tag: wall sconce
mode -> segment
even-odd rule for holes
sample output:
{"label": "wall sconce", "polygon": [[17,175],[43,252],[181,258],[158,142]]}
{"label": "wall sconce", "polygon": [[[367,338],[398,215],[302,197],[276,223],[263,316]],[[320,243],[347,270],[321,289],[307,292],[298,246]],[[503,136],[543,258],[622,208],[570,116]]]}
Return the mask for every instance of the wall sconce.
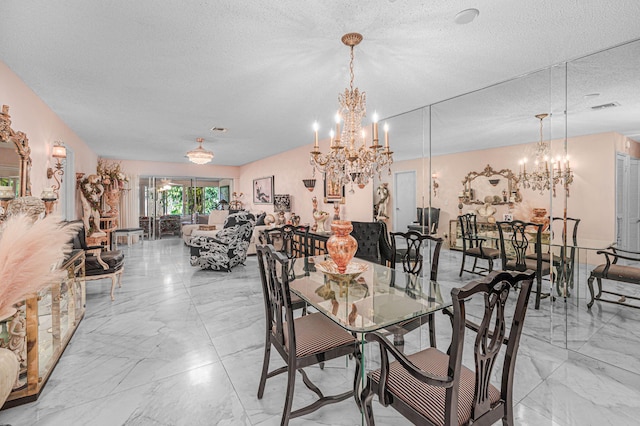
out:
{"label": "wall sconce", "polygon": [[303,179],[304,186],[311,192],[314,190],[316,182],[316,179]]}
{"label": "wall sconce", "polygon": [[437,173],[432,173],[431,178],[432,176],[432,183],[433,193],[434,197],[437,197],[438,187],[439,189],[439,184],[437,180]]}
{"label": "wall sconce", "polygon": [[[47,168],[47,178],[49,179],[54,178],[56,184],[51,187],[56,196],[56,198],[59,198],[59,191],[64,173],[62,160],[66,159],[66,148],[61,142],[55,141],[52,150],[52,157],[56,159],[55,170],[51,167]],[[58,180],[58,176],[60,177]]]}

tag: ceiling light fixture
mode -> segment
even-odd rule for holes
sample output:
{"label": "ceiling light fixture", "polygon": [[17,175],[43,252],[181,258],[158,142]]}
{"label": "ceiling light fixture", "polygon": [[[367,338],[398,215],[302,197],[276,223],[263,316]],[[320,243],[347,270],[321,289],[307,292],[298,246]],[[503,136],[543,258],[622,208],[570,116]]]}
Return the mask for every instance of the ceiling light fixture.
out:
{"label": "ceiling light fixture", "polygon": [[479,14],[479,10],[474,8],[472,8],[463,10],[456,14],[454,21],[457,24],[462,25],[467,24],[473,21]]}
{"label": "ceiling light fixture", "polygon": [[[547,190],[552,189],[554,198],[556,195],[556,184],[562,184],[566,192],[568,198],[569,196],[569,186],[573,181],[574,176],[570,166],[568,156],[563,159],[559,156],[554,161],[551,157],[551,150],[549,142],[543,140],[543,120],[550,115],[545,113],[534,116],[540,120],[540,141],[536,143],[534,169],[531,173],[527,173],[526,165],[527,163],[527,157],[519,162],[520,166],[519,179],[524,188],[530,188],[539,191],[541,195]],[[549,161],[551,161],[551,169],[549,166]]]}
{"label": "ceiling light fixture", "polygon": [[187,152],[186,157],[192,162],[196,164],[202,165],[211,162],[214,157],[214,153],[210,151],[206,150],[201,146],[204,141],[204,138],[197,138],[196,140],[200,145],[196,148]]}
{"label": "ceiling light fixture", "polygon": [[[339,110],[335,117],[336,123],[336,131],[331,133],[330,151],[326,154],[321,153],[318,143],[318,122],[314,123],[315,141],[310,159],[314,175],[316,170],[326,174],[327,182],[332,182],[341,186],[351,183],[353,192],[353,183],[363,189],[376,174],[380,176],[382,170],[386,167],[390,176],[390,167],[393,161],[392,153],[389,148],[388,127],[385,123],[385,144],[384,149],[378,142],[378,124],[377,113],[373,117],[371,146],[366,146],[365,131],[362,126],[362,120],[366,115],[366,94],[353,87],[354,75],[354,47],[362,41],[363,35],[356,33],[344,34],[341,41],[350,48],[350,86],[339,95]],[[344,124],[341,132],[340,125],[342,120]]]}

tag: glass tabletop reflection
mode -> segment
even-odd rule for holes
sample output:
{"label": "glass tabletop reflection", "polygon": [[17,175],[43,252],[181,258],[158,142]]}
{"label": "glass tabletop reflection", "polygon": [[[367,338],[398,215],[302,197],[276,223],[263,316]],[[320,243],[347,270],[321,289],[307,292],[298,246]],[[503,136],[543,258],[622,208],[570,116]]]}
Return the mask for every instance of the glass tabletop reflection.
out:
{"label": "glass tabletop reflection", "polygon": [[358,277],[320,272],[323,262],[331,261],[328,255],[292,259],[289,279],[290,289],[312,306],[329,317],[347,330],[355,332],[365,332],[374,331],[391,325],[435,312],[451,305],[450,288],[443,288],[436,282],[426,277],[418,277],[381,265],[355,258],[351,262],[359,264],[357,269],[365,269]]}

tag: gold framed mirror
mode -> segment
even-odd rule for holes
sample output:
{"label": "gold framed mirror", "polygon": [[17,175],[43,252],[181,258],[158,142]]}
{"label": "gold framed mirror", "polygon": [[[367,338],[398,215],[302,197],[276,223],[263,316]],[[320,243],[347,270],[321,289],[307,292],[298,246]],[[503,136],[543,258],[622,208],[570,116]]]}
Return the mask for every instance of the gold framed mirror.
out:
{"label": "gold framed mirror", "polygon": [[471,172],[463,179],[462,183],[464,188],[459,197],[461,202],[467,205],[476,204],[485,204],[500,205],[517,203],[522,201],[522,197],[519,190],[518,177],[509,169],[495,170],[488,164],[482,172]]}
{"label": "gold framed mirror", "polygon": [[[11,127],[11,122],[8,105],[3,105],[0,114],[0,147],[11,149],[12,143],[18,157],[17,172],[17,182],[18,196],[31,196],[30,170],[32,161],[30,155],[31,150],[29,146],[28,139],[25,133],[20,131],[16,132]],[[8,164],[6,168],[11,169],[11,164]],[[16,178],[11,181],[15,182]]]}

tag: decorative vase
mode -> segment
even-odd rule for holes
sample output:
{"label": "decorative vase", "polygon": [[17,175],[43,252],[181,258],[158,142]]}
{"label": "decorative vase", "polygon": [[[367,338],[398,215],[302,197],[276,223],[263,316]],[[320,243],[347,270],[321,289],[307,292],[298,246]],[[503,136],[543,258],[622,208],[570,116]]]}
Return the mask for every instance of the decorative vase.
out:
{"label": "decorative vase", "polygon": [[327,241],[326,245],[329,255],[337,266],[339,273],[344,274],[349,263],[356,253],[358,246],[357,241],[350,234],[353,229],[352,223],[349,221],[341,221],[333,221],[331,225],[332,234]]}
{"label": "decorative vase", "polygon": [[120,196],[121,191],[117,188],[113,187],[109,189],[111,190],[106,191],[104,195],[105,195],[105,202],[109,207],[109,211],[105,213],[105,216],[118,216],[119,212]]}

